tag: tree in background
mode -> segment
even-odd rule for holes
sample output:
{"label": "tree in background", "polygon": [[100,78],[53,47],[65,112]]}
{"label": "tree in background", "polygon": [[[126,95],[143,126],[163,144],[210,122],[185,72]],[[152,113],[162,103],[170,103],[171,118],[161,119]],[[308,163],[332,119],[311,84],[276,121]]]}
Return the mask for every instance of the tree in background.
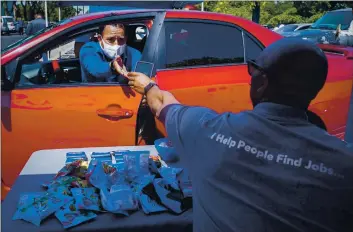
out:
{"label": "tree in background", "polygon": [[322,16],[325,12],[342,8],[353,7],[353,1],[294,1],[269,1],[265,2],[253,1],[238,2],[226,1],[204,1],[204,9],[207,11],[229,14],[249,19],[257,23],[275,26],[279,24],[298,23],[313,23]]}
{"label": "tree in background", "polygon": [[[34,17],[35,13],[39,11],[44,12],[45,8],[44,3],[44,1],[17,1],[17,8],[18,13],[24,20],[25,21],[30,21],[34,19]],[[58,8],[57,1],[47,1],[48,15],[48,21],[53,21],[57,22],[59,20],[58,13]],[[61,10],[61,15],[62,19],[68,18],[76,15],[76,10],[73,6],[69,6],[67,7],[62,7]]]}

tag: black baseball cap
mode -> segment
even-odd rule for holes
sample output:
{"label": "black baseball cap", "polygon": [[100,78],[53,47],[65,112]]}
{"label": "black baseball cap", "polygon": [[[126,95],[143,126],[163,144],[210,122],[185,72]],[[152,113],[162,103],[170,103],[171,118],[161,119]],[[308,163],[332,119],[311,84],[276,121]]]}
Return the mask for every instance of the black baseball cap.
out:
{"label": "black baseball cap", "polygon": [[253,67],[267,76],[270,85],[275,86],[277,91],[286,95],[296,96],[313,99],[321,89],[325,83],[328,71],[328,62],[325,54],[315,43],[299,38],[284,38],[275,42],[263,50],[256,60],[248,61],[249,69],[249,74],[252,75]]}

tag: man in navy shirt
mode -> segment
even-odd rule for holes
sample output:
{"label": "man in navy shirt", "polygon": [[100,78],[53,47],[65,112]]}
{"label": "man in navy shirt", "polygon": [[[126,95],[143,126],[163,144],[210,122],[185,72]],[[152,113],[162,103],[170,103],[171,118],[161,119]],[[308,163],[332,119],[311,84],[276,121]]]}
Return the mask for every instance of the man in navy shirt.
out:
{"label": "man in navy shirt", "polygon": [[46,28],[46,22],[43,18],[43,13],[41,12],[37,12],[35,15],[35,19],[28,23],[28,25],[26,31],[27,36],[30,36],[45,28]]}
{"label": "man in navy shirt", "polygon": [[125,34],[125,27],[121,24],[114,24],[110,25],[106,25],[99,28],[98,42],[93,41],[87,43],[81,48],[79,56],[81,65],[82,82],[114,82],[127,83],[127,79],[123,77],[128,71],[132,71],[135,67],[137,62],[141,59],[141,53],[137,50],[126,45],[127,38]]}
{"label": "man in navy shirt", "polygon": [[287,38],[278,41],[267,47],[255,61],[249,62],[249,72],[252,78],[250,94],[254,107],[253,111],[247,111],[236,114],[230,113],[219,114],[207,108],[186,106],[179,103],[170,93],[161,90],[142,73],[128,73],[129,83],[137,92],[147,95],[147,103],[159,119],[165,123],[168,136],[179,154],[183,163],[190,171],[193,184],[193,211],[194,231],[201,232],[205,231],[278,232],[353,232],[353,152],[344,141],[330,135],[324,130],[310,123],[306,114],[308,106],[324,85],[328,70],[328,63],[324,52],[311,42],[294,38]]}

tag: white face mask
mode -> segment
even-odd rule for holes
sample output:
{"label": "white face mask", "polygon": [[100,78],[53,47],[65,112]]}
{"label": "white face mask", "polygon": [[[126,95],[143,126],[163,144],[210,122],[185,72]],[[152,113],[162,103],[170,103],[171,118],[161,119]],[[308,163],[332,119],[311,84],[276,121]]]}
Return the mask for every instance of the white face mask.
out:
{"label": "white face mask", "polygon": [[117,53],[118,56],[122,56],[125,52],[126,46],[126,44],[122,45],[116,45],[118,46]]}
{"label": "white face mask", "polygon": [[118,45],[111,45],[105,42],[104,39],[101,39],[102,43],[103,43],[104,47],[101,46],[105,55],[109,58],[112,59],[116,58],[117,55]]}
{"label": "white face mask", "polygon": [[118,56],[122,56],[122,54],[124,54],[126,48],[126,44],[122,45],[111,45],[105,42],[103,38],[101,41],[103,42],[104,48],[102,46],[103,51],[107,57],[111,59],[115,59]]}

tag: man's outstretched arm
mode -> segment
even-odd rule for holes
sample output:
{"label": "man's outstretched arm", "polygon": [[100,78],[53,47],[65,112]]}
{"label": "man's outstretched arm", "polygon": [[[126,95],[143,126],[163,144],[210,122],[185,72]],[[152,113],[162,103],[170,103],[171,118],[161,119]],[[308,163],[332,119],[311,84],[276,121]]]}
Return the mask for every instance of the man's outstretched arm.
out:
{"label": "man's outstretched arm", "polygon": [[147,103],[151,109],[151,110],[155,116],[159,117],[160,115],[162,110],[169,105],[176,104],[180,104],[178,100],[170,93],[169,92],[160,90],[157,86],[152,87],[147,93],[147,95],[145,92],[145,88],[148,84],[152,82],[152,80],[143,74],[139,73],[132,72],[128,74],[129,84],[134,90],[141,94],[145,94],[147,98]]}

